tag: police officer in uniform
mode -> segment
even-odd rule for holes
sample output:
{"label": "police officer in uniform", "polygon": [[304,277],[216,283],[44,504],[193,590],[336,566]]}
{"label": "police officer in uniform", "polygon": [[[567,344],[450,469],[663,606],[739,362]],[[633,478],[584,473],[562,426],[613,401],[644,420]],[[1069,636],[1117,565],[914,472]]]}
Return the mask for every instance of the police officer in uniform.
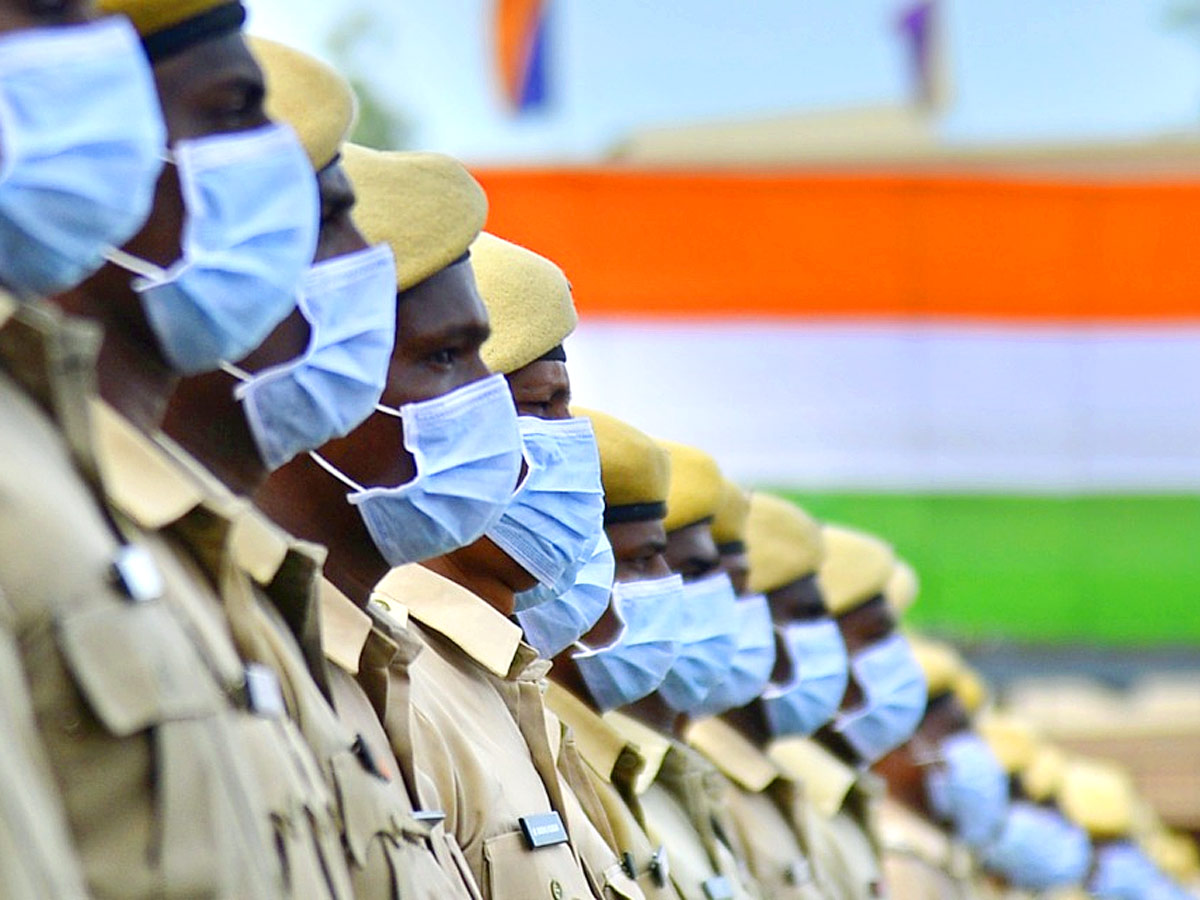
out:
{"label": "police officer in uniform", "polygon": [[[174,396],[167,427],[233,490],[251,494],[273,469],[355,427],[375,409],[390,362],[396,313],[394,258],[387,244],[369,248],[350,217],[355,195],[340,164],[340,148],[354,123],[355,101],[348,84],[328,67],[286,46],[260,39],[251,43],[267,77],[267,111],[296,127],[317,175],[321,198],[321,227],[315,263],[304,284],[299,312],[281,324],[251,357],[222,372],[185,380]],[[317,757],[346,855],[355,896],[385,898],[478,896],[436,823],[419,822],[370,701],[354,679],[337,667],[325,667],[319,611],[322,552],[293,540],[259,514],[249,512],[239,519],[235,545],[241,573],[224,581],[226,602],[243,654],[268,667],[281,681],[284,702]],[[352,355],[354,367],[335,365]],[[336,714],[327,697],[341,704]]]}
{"label": "police officer in uniform", "polygon": [[[794,504],[768,494],[756,493],[747,498],[744,524],[739,530],[728,526],[729,513],[718,510],[713,535],[721,539],[722,561],[746,559],[746,590],[765,599],[768,635],[774,650],[764,689],[749,701],[724,712],[719,718],[699,721],[690,728],[687,739],[730,774],[736,766],[742,777],[731,777],[741,790],[729,796],[728,805],[742,837],[752,871],[770,896],[832,895],[834,883],[830,873],[830,840],[806,797],[804,785],[787,776],[765,755],[772,738],[808,734],[832,715],[845,677],[844,644],[829,618],[815,577],[823,553],[819,525]],[[800,643],[803,638],[803,660],[794,658]],[[833,689],[821,687],[832,681]]]}
{"label": "police officer in uniform", "polygon": [[883,594],[894,565],[894,552],[883,540],[853,529],[827,524],[823,526],[824,559],[818,572],[822,593],[843,637],[850,662],[849,680],[834,721],[821,727],[812,739],[790,738],[774,742],[771,757],[792,776],[802,780],[814,805],[829,827],[839,862],[835,876],[840,896],[856,898],[880,897],[885,891],[876,809],[883,794],[882,781],[867,768],[912,735],[926,706],[924,678],[905,638],[896,629],[896,622]]}
{"label": "police officer in uniform", "polygon": [[614,720],[626,738],[639,745],[647,728],[670,741],[655,779],[640,797],[650,835],[667,847],[677,887],[684,896],[761,897],[761,890],[748,870],[736,830],[722,803],[730,784],[724,774],[681,739],[691,714],[704,714],[703,701],[730,673],[737,640],[736,596],[729,577],[720,571],[720,561],[710,526],[719,506],[724,482],[714,458],[701,450],[673,442],[662,441],[671,458],[669,495],[667,500],[665,557],[672,572],[681,576],[684,583],[683,611],[677,628],[681,643],[679,657],[656,692],[628,706],[624,715]]}
{"label": "police officer in uniform", "polygon": [[[123,19],[86,25],[88,4],[66,0],[55,4],[8,0],[0,5],[0,104],[9,112],[0,134],[0,267],[0,330],[8,333],[8,352],[23,353],[20,319],[16,306],[73,286],[101,265],[107,244],[124,242],[145,221],[165,134],[149,68],[137,45],[136,35]],[[82,898],[88,895],[59,792],[42,747],[22,661],[26,629],[44,614],[35,605],[36,571],[13,582],[13,563],[51,538],[46,533],[12,531],[0,525],[5,572],[0,577],[0,731],[5,747],[0,767],[0,792],[6,798],[0,820],[0,895],[15,898]],[[0,368],[5,453],[0,480],[61,478],[58,496],[70,494],[87,508],[89,484],[61,451],[39,460],[40,466],[21,471],[18,444],[35,451],[40,436],[52,447],[60,442],[49,419],[35,417],[42,432],[21,433],[19,423],[28,397],[5,365]],[[28,525],[30,519],[16,508],[22,497],[12,493],[0,506],[0,516]],[[115,129],[106,108],[92,101],[108,95],[127,117]],[[63,204],[82,210],[85,224],[78,227],[61,215]],[[115,195],[109,184],[124,174],[126,196]],[[11,600],[2,589],[21,591]]]}
{"label": "police officer in uniform", "polygon": [[[216,585],[230,556],[228,511],[200,505],[190,493],[172,493],[180,461],[154,448],[151,464],[130,476],[125,450],[150,444],[157,420],[178,371],[216,368],[223,355],[245,355],[294,305],[293,290],[313,254],[315,189],[301,149],[289,132],[269,128],[258,100],[262,80],[238,32],[245,12],[236,4],[140,4],[129,10],[156,68],[174,164],[157,182],[121,184],[124,204],[153,203],[149,220],[136,237],[111,235],[125,250],[111,256],[146,272],[145,283],[110,265],[57,301],[106,325],[102,347],[89,327],[36,309],[9,322],[6,368],[52,412],[54,424],[30,418],[14,430],[43,467],[61,466],[40,488],[35,519],[28,518],[20,490],[5,490],[14,507],[3,517],[7,540],[35,537],[21,564],[39,567],[40,576],[12,584],[25,669],[47,758],[54,769],[92,891],[130,896],[281,896],[293,893],[292,872],[322,871],[322,879],[299,889],[307,896],[345,896],[345,875],[337,856],[325,868],[319,843],[301,844],[293,858],[276,853],[276,781],[263,785],[255,769],[266,764],[300,781],[312,760],[289,739],[288,727],[230,640]],[[200,181],[213,193],[243,194],[250,160],[259,166],[249,203],[274,213],[230,224],[220,209],[185,198]],[[189,314],[238,300],[220,289],[234,278],[252,293],[260,287],[267,308],[260,317],[209,319],[207,334]],[[217,118],[204,103],[222,89],[243,100],[232,115]],[[133,111],[117,126],[136,138],[148,132]],[[245,242],[271,233],[274,254],[249,250]],[[76,59],[103,58],[99,43],[76,51]],[[196,264],[189,269],[159,270],[183,254]],[[27,484],[20,451],[5,455]],[[268,279],[255,266],[263,259],[275,263]],[[203,230],[204,248],[181,236]],[[151,148],[158,164],[166,153],[160,142]],[[83,215],[80,229],[106,219]],[[70,564],[53,563],[47,555],[64,553]],[[301,827],[322,828],[319,814]],[[95,378],[107,403],[94,398]]]}

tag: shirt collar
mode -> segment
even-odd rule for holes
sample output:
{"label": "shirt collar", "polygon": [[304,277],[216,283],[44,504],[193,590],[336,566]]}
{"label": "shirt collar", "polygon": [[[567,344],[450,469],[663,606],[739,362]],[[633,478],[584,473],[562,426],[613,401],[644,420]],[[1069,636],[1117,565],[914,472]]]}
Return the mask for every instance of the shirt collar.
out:
{"label": "shirt collar", "polygon": [[102,341],[102,332],[97,323],[64,315],[52,306],[42,302],[19,304],[8,294],[0,292],[0,364],[55,420],[69,446],[76,463],[93,483],[98,476],[90,404],[96,393],[96,363]]}
{"label": "shirt collar", "polygon": [[858,773],[816,742],[807,738],[786,738],[773,742],[767,749],[768,757],[789,777],[802,783],[815,808],[826,818],[832,818],[841,810],[851,789],[858,780]]}
{"label": "shirt collar", "polygon": [[321,643],[326,658],[336,666],[352,675],[358,675],[363,650],[374,626],[371,617],[357,606],[327,579],[322,578],[320,583]]}
{"label": "shirt collar", "polygon": [[938,868],[949,870],[951,861],[951,844],[947,836],[938,828],[922,816],[905,806],[893,797],[886,797],[880,804],[878,810],[878,824],[882,846],[888,851],[913,856]]}
{"label": "shirt collar", "polygon": [[616,711],[610,711],[602,715],[603,721],[610,725],[632,745],[645,761],[645,765],[634,781],[634,793],[640,797],[656,780],[672,744],[670,740],[637,720]]}
{"label": "shirt collar", "polygon": [[574,695],[551,680],[547,686],[545,697],[547,707],[573,732],[575,742],[580,754],[589,765],[604,781],[612,783],[616,769],[624,754],[637,754],[636,748],[609,723]]}
{"label": "shirt collar", "polygon": [[496,676],[510,680],[531,675],[530,665],[539,659],[535,650],[522,642],[522,629],[481,598],[462,586],[418,564],[410,564],[391,570],[376,587],[373,598],[405,607],[411,618],[448,639],[475,661]]}
{"label": "shirt collar", "polygon": [[716,717],[693,722],[684,737],[687,743],[702,754],[728,777],[750,793],[760,793],[780,776],[779,769],[768,757],[732,726]]}

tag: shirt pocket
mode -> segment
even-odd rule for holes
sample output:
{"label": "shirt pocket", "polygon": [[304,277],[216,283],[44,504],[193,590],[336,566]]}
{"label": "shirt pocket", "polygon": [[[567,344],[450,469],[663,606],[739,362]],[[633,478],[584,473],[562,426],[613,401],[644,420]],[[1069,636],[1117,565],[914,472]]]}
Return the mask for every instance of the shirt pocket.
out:
{"label": "shirt pocket", "polygon": [[213,716],[224,704],[224,697],[199,652],[173,614],[159,602],[146,602],[79,611],[64,616],[59,623],[60,644],[75,681],[94,714],[113,736],[126,737],[164,722]]}
{"label": "shirt pocket", "polygon": [[[56,624],[58,645],[69,674],[106,739],[80,731],[80,740],[95,748],[95,759],[108,761],[93,780],[95,796],[79,796],[83,807],[98,811],[100,803],[117,803],[107,815],[108,827],[122,829],[120,858],[144,862],[145,870],[128,878],[149,884],[158,883],[181,895],[221,898],[280,895],[279,873],[269,857],[270,840],[266,819],[241,755],[234,723],[236,711],[187,632],[169,608],[155,600],[72,610],[61,615]],[[147,793],[143,799],[104,795],[105,771],[131,787],[140,784]],[[140,758],[132,743],[144,741],[149,750]],[[148,819],[140,823],[136,809],[145,803]]]}
{"label": "shirt pocket", "polygon": [[485,883],[482,887],[487,900],[589,900],[595,896],[568,843],[562,843],[533,850],[529,848],[522,832],[514,831],[486,839],[483,845]]}

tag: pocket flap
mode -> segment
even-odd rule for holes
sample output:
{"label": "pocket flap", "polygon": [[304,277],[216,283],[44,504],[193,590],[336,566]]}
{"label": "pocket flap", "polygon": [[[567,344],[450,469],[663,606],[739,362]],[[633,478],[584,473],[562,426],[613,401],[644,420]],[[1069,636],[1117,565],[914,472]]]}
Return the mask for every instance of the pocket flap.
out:
{"label": "pocket flap", "polygon": [[77,683],[97,717],[116,737],[128,736],[160,722],[200,717],[216,711],[223,698],[207,666],[175,617],[162,603],[152,601],[72,612],[59,622],[61,646]]}

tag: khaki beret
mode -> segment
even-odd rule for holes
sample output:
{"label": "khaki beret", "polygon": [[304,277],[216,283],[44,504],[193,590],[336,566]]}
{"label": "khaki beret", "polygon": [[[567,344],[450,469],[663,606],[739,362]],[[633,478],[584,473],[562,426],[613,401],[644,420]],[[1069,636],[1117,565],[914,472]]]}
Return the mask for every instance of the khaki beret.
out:
{"label": "khaki beret", "polygon": [[750,570],[749,587],[753,593],[771,593],[816,572],[824,553],[820,525],[806,512],[795,504],[774,495],[756,492],[750,495],[746,534]]}
{"label": "khaki beret", "polygon": [[533,362],[560,345],[574,330],[578,320],[568,280],[560,268],[549,260],[523,247],[484,232],[471,245],[471,258],[477,286],[488,311],[492,333],[481,349],[482,360],[494,372],[509,374]]}
{"label": "khaki beret", "polygon": [[1068,818],[1096,838],[1115,838],[1128,834],[1132,826],[1135,794],[1130,779],[1120,767],[1105,761],[1077,757],[1068,762],[1063,772],[1057,796],[1059,807]]}
{"label": "khaki beret", "polygon": [[1194,841],[1185,835],[1162,829],[1146,837],[1142,842],[1142,847],[1159,868],[1181,884],[1191,883],[1200,875],[1200,854]]}
{"label": "khaki beret", "polygon": [[749,511],[750,497],[749,493],[728,479],[723,479],[720,499],[712,524],[712,532],[714,540],[722,552],[729,553],[743,552],[745,548],[747,523]]}
{"label": "khaki beret", "polygon": [[891,607],[895,616],[899,618],[903,616],[916,600],[919,590],[919,581],[915,569],[905,561],[898,559],[889,578],[884,590],[885,599]]}
{"label": "khaki beret", "polygon": [[822,528],[825,554],[818,576],[830,612],[836,617],[849,613],[883,592],[894,569],[895,557],[892,548],[880,538],[849,527],[827,524]]}
{"label": "khaki beret", "polygon": [[96,9],[102,13],[125,14],[143,38],[180,24],[219,7],[229,5],[230,0],[97,0]]}
{"label": "khaki beret", "polygon": [[247,41],[253,55],[263,70],[266,86],[265,108],[268,116],[275,121],[285,123],[295,130],[316,172],[322,170],[334,160],[353,129],[357,114],[357,101],[349,82],[331,67],[309,55],[283,44],[260,37],[250,37]]}
{"label": "khaki beret", "polygon": [[1055,796],[1061,786],[1068,761],[1066,753],[1060,748],[1048,743],[1043,743],[1036,748],[1033,754],[1019,774],[1027,796],[1036,802],[1043,802]]}
{"label": "khaki beret", "polygon": [[702,450],[675,442],[662,440],[659,444],[668,452],[671,461],[669,494],[667,500],[667,515],[663,526],[669,533],[714,517],[720,504],[724,479],[714,458]]}
{"label": "khaki beret", "polygon": [[1010,714],[997,711],[991,711],[977,720],[976,728],[988,744],[1007,773],[1016,774],[1024,771],[1037,752],[1039,745],[1039,738],[1033,727],[1026,721]]}
{"label": "khaki beret", "polygon": [[961,659],[957,651],[948,644],[913,633],[908,631],[907,637],[918,664],[924,674],[927,686],[927,695],[931,699],[941,694],[952,692],[962,671]]}
{"label": "khaki beret", "polygon": [[632,426],[606,413],[574,407],[571,415],[589,418],[592,423],[600,458],[602,483],[605,493],[605,524],[665,518],[670,483],[670,458],[668,453],[651,438]]}
{"label": "khaki beret", "polygon": [[979,713],[989,698],[989,691],[986,683],[980,674],[963,661],[959,675],[954,684],[954,690],[964,708],[972,715]]}
{"label": "khaki beret", "polygon": [[343,148],[343,165],[355,188],[357,200],[353,215],[357,226],[370,243],[387,243],[395,254],[398,290],[405,292],[455,262],[465,254],[482,229],[487,213],[487,199],[481,186],[458,161],[440,154],[417,152],[383,152],[348,143]]}

